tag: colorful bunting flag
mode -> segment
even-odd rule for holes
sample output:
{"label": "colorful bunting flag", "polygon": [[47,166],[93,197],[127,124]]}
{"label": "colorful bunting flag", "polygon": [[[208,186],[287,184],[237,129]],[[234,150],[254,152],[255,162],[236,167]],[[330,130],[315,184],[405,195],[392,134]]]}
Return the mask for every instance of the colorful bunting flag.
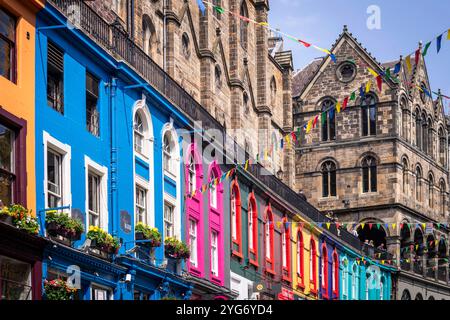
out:
{"label": "colorful bunting flag", "polygon": [[214,6],[215,11],[219,13],[219,14],[223,14],[225,11],[224,9],[218,6]]}
{"label": "colorful bunting flag", "polygon": [[401,63],[399,62],[395,65],[394,70],[394,74],[398,74],[400,72],[401,68]]}
{"label": "colorful bunting flag", "polygon": [[206,10],[206,8],[202,0],[197,0],[197,3],[202,14],[203,16]]}
{"label": "colorful bunting flag", "polygon": [[309,133],[311,129],[312,125],[312,120],[309,120],[307,126],[306,133]]}
{"label": "colorful bunting flag", "polygon": [[322,112],[321,115],[321,124],[324,125],[326,120],[327,120],[327,116],[326,112]]}
{"label": "colorful bunting flag", "polygon": [[316,116],[315,117],[313,121],[313,127],[314,129],[316,125],[319,117],[318,115]]}
{"label": "colorful bunting flag", "polygon": [[442,34],[438,36],[437,39],[437,53],[439,53],[440,49],[441,51]]}
{"label": "colorful bunting flag", "polygon": [[366,85],[365,89],[365,93],[369,93],[371,88],[371,81],[370,78]]}
{"label": "colorful bunting flag", "polygon": [[347,107],[349,99],[348,95],[347,97],[344,98],[343,104],[342,106],[342,110],[345,110],[346,106]]}
{"label": "colorful bunting flag", "polygon": [[308,48],[309,46],[310,48],[311,44],[307,42],[303,41],[299,39],[296,40],[303,45]]}
{"label": "colorful bunting flag", "polygon": [[383,81],[381,75],[380,75],[376,77],[377,84],[379,92],[382,92],[382,83]]}
{"label": "colorful bunting flag", "polygon": [[334,118],[335,107],[334,106],[332,107],[331,108],[329,112],[329,114],[330,120]]}
{"label": "colorful bunting flag", "polygon": [[341,109],[341,105],[339,101],[338,101],[336,105],[336,109],[337,113],[340,113]]}
{"label": "colorful bunting flag", "polygon": [[375,77],[378,77],[379,76],[377,72],[372,69],[368,67],[369,68],[367,68],[370,73]]}
{"label": "colorful bunting flag", "polygon": [[417,49],[415,53],[415,65],[417,66],[419,62],[420,54],[420,49]]}
{"label": "colorful bunting flag", "polygon": [[409,73],[411,73],[412,69],[411,61],[411,57],[408,55],[405,60],[407,67]]}
{"label": "colorful bunting flag", "polygon": [[352,101],[356,100],[356,95],[355,91],[353,91],[350,96],[350,101]]}
{"label": "colorful bunting flag", "polygon": [[450,28],[448,31],[447,40],[450,40]]}
{"label": "colorful bunting flag", "polygon": [[431,42],[428,42],[425,46],[422,54],[424,58],[426,56],[429,48],[431,44]]}

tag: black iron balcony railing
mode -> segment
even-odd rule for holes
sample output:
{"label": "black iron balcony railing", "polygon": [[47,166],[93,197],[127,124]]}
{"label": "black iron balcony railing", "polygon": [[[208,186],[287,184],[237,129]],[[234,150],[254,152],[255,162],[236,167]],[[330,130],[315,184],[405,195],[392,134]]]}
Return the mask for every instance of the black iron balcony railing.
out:
{"label": "black iron balcony railing", "polygon": [[[109,24],[88,5],[81,0],[48,0],[47,2],[53,6],[71,22],[75,27],[80,29],[95,42],[109,52],[118,60],[122,60],[129,65],[139,74],[155,89],[176,106],[193,122],[201,122],[203,130],[214,129],[220,131],[225,138],[226,134],[224,127],[220,123],[156,63],[125,33],[114,25]],[[268,188],[276,191],[279,196],[308,217],[315,222],[326,222],[331,221],[283,182],[273,175],[266,175],[265,169],[258,163],[250,166],[248,171]],[[361,243],[359,239],[345,230],[339,229],[339,238],[357,250],[361,250]],[[239,154],[247,154],[233,138],[227,141],[234,141],[235,149]],[[333,223],[328,231],[334,235],[338,235],[337,227]]]}

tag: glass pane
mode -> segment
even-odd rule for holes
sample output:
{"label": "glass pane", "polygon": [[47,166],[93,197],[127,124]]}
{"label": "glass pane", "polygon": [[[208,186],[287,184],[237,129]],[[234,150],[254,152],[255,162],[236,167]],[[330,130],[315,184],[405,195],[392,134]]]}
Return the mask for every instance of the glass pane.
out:
{"label": "glass pane", "polygon": [[14,172],[13,165],[12,166],[13,160],[13,141],[14,133],[9,129],[0,124],[0,168],[10,172]]}
{"label": "glass pane", "polygon": [[31,289],[31,265],[20,261],[3,256],[0,256],[0,281],[1,295],[0,300],[31,300],[32,296]]}
{"label": "glass pane", "polygon": [[12,176],[8,174],[2,173],[0,173],[0,200],[3,205],[8,206],[12,204],[13,203],[12,180]]}
{"label": "glass pane", "polygon": [[9,43],[2,39],[0,39],[0,76],[6,77],[6,78],[10,80],[12,76],[11,72],[11,68],[12,58],[11,51],[12,47]]}
{"label": "glass pane", "polygon": [[15,18],[10,15],[7,13],[2,9],[0,9],[0,34],[4,36],[13,42],[15,42],[15,28],[16,24],[15,22]]}
{"label": "glass pane", "polygon": [[99,213],[99,178],[96,176],[89,174],[88,177],[88,184],[89,188],[88,192],[89,200],[89,210]]}

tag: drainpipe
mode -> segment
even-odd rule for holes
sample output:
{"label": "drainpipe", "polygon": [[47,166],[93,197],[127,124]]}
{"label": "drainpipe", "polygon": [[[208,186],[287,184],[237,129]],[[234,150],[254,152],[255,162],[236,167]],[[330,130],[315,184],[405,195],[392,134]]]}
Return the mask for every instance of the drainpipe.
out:
{"label": "drainpipe", "polygon": [[111,172],[110,176],[111,182],[111,218],[112,216],[111,223],[112,235],[116,237],[117,233],[115,223],[116,215],[118,215],[117,186],[117,145],[115,132],[116,126],[116,105],[115,101],[117,85],[117,78],[112,78],[110,85],[110,108],[111,112],[110,121],[110,127],[111,159]]}
{"label": "drainpipe", "polygon": [[164,18],[163,19],[163,69],[166,73],[167,72],[166,67],[166,50],[167,38],[166,40],[167,32],[166,30],[167,26],[166,10],[167,6],[167,0],[164,0],[163,7],[163,14]]}

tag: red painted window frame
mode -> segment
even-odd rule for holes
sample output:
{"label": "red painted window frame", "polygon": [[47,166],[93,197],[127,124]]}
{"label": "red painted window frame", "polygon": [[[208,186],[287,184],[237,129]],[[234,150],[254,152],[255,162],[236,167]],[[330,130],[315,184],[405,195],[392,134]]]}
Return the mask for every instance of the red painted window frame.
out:
{"label": "red painted window frame", "polygon": [[297,232],[297,271],[296,269],[297,275],[297,287],[304,289],[304,283],[305,285],[304,276],[304,249],[303,232],[301,227],[298,227]]}
{"label": "red painted window frame", "polygon": [[[258,227],[258,215],[256,199],[253,192],[251,192],[249,196],[248,203],[248,207],[249,209],[251,205],[252,207],[252,211],[253,215],[252,218],[253,222],[252,229],[252,235],[248,235],[248,237],[252,236],[253,238],[253,249],[250,249],[250,248],[249,244],[248,247],[249,263],[253,265],[257,268],[259,267],[258,260],[258,239],[257,235]],[[252,254],[254,255],[255,259],[251,258]],[[247,226],[247,231],[248,229],[248,224]]]}
{"label": "red painted window frame", "polygon": [[267,206],[265,215],[264,236],[264,247],[265,251],[266,251],[266,243],[267,241],[266,236],[266,232],[267,224],[269,224],[269,239],[270,245],[269,243],[270,249],[270,259],[267,258],[267,252],[265,252],[264,253],[264,260],[266,263],[266,267],[265,271],[275,276],[276,275],[274,265],[274,231],[275,225],[273,217],[273,214],[270,202]]}
{"label": "red painted window frame", "polygon": [[[242,242],[241,207],[241,203],[240,188],[236,177],[231,184],[230,192],[234,192],[235,196],[236,210],[236,238],[238,239],[233,239],[233,237],[231,234],[231,246],[232,254],[237,257],[241,259],[243,258],[242,249]],[[234,244],[239,248],[236,252],[233,245]],[[230,219],[232,219],[231,210],[230,211]],[[230,207],[231,205],[231,195],[230,197]],[[230,230],[231,232],[231,225]]]}
{"label": "red painted window frame", "polygon": [[329,299],[329,292],[328,294],[329,286],[329,267],[328,254],[328,250],[325,243],[323,243],[322,246],[321,255],[323,268],[322,285],[321,284],[322,295],[324,299]]}
{"label": "red painted window frame", "polygon": [[339,297],[339,260],[338,255],[335,248],[332,255],[335,278],[333,279],[334,283],[335,290],[333,290],[333,294],[336,299],[340,298]]}
{"label": "red painted window frame", "polygon": [[[286,268],[281,262],[282,268],[282,279],[285,281],[290,282],[292,281],[291,276],[291,247],[290,234],[290,230],[289,223],[286,227],[286,222],[287,224],[288,220],[287,218],[283,218],[282,221],[282,227],[284,231],[282,231],[282,237],[284,236],[286,245],[285,251],[284,253],[286,257]],[[281,248],[282,246],[282,239],[281,240]]]}
{"label": "red painted window frame", "polygon": [[[313,271],[312,269],[312,274],[310,274],[310,290],[313,294],[317,294],[318,290],[317,285],[317,249],[315,240],[311,237],[310,244],[310,254],[312,261],[312,265]],[[314,288],[311,288],[311,284],[314,285]]]}

